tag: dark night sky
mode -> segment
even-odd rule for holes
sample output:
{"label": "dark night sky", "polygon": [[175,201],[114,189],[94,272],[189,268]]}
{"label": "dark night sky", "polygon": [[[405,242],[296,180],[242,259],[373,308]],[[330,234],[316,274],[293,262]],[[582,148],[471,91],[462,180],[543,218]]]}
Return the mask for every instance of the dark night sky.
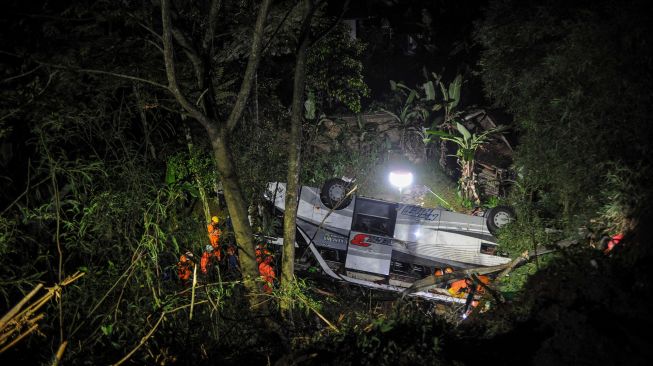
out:
{"label": "dark night sky", "polygon": [[[368,45],[364,60],[365,66],[366,80],[372,89],[374,97],[378,98],[388,91],[388,80],[403,81],[409,85],[424,82],[422,68],[444,75],[448,79],[452,79],[458,73],[465,74],[467,81],[464,96],[466,104],[483,104],[479,81],[473,79],[469,71],[476,65],[480,49],[471,40],[474,22],[480,18],[487,1],[466,1],[460,2],[420,0],[402,1],[361,0],[351,2],[349,8],[345,13],[344,19],[358,19],[358,34],[361,40]],[[332,1],[329,5],[329,13],[336,16],[342,10],[342,1]],[[408,35],[415,43],[414,49],[408,50]]]}

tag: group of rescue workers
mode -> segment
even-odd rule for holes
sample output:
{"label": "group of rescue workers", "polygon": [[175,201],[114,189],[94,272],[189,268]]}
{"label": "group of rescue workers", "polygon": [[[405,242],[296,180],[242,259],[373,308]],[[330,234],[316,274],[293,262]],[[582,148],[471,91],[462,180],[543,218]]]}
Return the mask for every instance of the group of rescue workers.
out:
{"label": "group of rescue workers", "polygon": [[[485,285],[489,284],[490,278],[484,275],[480,275],[476,277],[480,283],[475,283],[475,281],[470,278],[465,278],[457,280],[446,286],[448,293],[453,297],[462,298],[466,298],[464,317],[470,314],[473,309],[478,306],[479,302],[474,299],[475,295],[482,295],[485,290]],[[450,267],[446,267],[444,270],[439,268],[435,269],[434,274],[436,277],[440,277],[446,274],[454,273],[454,270]]]}
{"label": "group of rescue workers", "polygon": [[[222,235],[222,231],[219,226],[220,219],[214,215],[207,227],[210,244],[206,245],[200,259],[200,270],[202,278],[207,281],[214,280],[221,266],[231,273],[236,273],[240,272],[240,268],[236,246],[230,243],[222,244],[220,239]],[[256,259],[261,277],[264,282],[263,288],[265,292],[271,292],[276,278],[276,274],[273,266],[274,260],[274,253],[267,249],[266,244],[258,244],[256,250]],[[183,286],[188,286],[192,282],[193,271],[196,264],[195,257],[191,251],[187,250],[184,254],[181,255],[177,266],[178,277]],[[227,255],[223,257],[223,252]]]}

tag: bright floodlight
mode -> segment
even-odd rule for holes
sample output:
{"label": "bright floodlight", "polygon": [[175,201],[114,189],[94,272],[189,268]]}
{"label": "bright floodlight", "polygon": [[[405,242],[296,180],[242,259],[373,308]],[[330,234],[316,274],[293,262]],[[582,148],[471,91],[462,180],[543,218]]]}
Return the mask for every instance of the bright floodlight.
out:
{"label": "bright floodlight", "polygon": [[413,183],[413,176],[411,172],[396,172],[394,171],[389,173],[389,179],[391,184],[401,190],[406,187]]}

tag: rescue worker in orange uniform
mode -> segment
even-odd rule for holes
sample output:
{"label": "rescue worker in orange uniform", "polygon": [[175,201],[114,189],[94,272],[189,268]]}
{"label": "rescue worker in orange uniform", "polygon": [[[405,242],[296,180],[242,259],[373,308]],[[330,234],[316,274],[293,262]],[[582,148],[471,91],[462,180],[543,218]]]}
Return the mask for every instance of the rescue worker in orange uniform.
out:
{"label": "rescue worker in orange uniform", "polygon": [[444,271],[440,268],[436,268],[434,271],[434,275],[437,277],[443,276],[444,274],[448,274],[453,273],[453,269],[450,267],[446,267],[444,270]]}
{"label": "rescue worker in orange uniform", "polygon": [[205,250],[202,255],[200,263],[201,273],[206,276],[213,273],[210,273],[210,271],[213,266],[221,261],[221,254],[220,249],[216,250],[210,245],[206,245]]}
{"label": "rescue worker in orange uniform", "polygon": [[193,268],[195,264],[193,255],[190,251],[186,251],[185,253],[180,256],[180,259],[177,265],[178,273],[178,277],[183,284],[187,284],[190,279],[192,275]]}
{"label": "rescue worker in orange uniform", "polygon": [[258,244],[256,250],[256,260],[259,265],[259,272],[264,282],[263,289],[266,293],[272,293],[273,284],[276,278],[276,274],[272,265],[274,257],[272,252],[268,250],[264,244]]}
{"label": "rescue worker in orange uniform", "polygon": [[[473,288],[475,293],[482,293],[485,289],[479,284],[474,288],[472,280],[468,278],[465,278],[452,283],[448,291],[452,296],[461,298],[467,296],[467,293]],[[489,284],[489,277],[481,275],[477,278],[484,284]]]}
{"label": "rescue worker in orange uniform", "polygon": [[607,244],[603,244],[605,245],[604,254],[608,254],[612,251],[614,247],[620,244],[623,238],[623,235],[624,234],[620,233],[615,235],[608,238],[606,238]]}
{"label": "rescue worker in orange uniform", "polygon": [[[434,276],[436,277],[440,277],[444,275],[444,273],[443,269],[439,268],[436,268],[434,272]],[[446,288],[446,282],[443,282],[436,286],[439,288],[443,288],[442,289]]]}
{"label": "rescue worker in orange uniform", "polygon": [[465,297],[469,286],[468,279],[462,279],[456,281],[452,283],[451,284],[448,290],[449,293],[454,297],[458,297],[460,298]]}
{"label": "rescue worker in orange uniform", "polygon": [[207,228],[210,241],[212,247],[219,250],[219,241],[221,233],[221,231],[218,226],[219,220],[218,216],[213,216],[210,223],[208,224]]}
{"label": "rescue worker in orange uniform", "polygon": [[260,264],[263,260],[265,258],[272,255],[272,253],[268,250],[266,245],[261,243],[260,243],[258,244],[257,244],[255,252],[256,258],[257,263]]}
{"label": "rescue worker in orange uniform", "polygon": [[[463,313],[463,318],[467,317],[479,303],[477,300],[474,300],[474,295],[484,293],[484,287],[480,284],[474,285],[473,281],[467,277],[465,279],[459,280],[452,283],[448,291],[452,296],[460,298],[467,297]],[[489,277],[482,275],[478,276],[478,278],[481,283],[485,284],[489,284]]]}

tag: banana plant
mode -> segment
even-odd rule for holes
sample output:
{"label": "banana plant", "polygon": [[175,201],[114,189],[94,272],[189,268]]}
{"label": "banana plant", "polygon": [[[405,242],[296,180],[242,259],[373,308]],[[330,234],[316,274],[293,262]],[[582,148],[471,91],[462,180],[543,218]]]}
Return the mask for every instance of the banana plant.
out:
{"label": "banana plant", "polygon": [[[460,100],[462,81],[462,75],[458,75],[447,85],[442,80],[442,76],[431,72],[432,80],[425,70],[424,75],[427,81],[415,89],[398,82],[390,81],[390,88],[400,100],[401,104],[395,111],[383,110],[395,118],[401,132],[400,146],[403,151],[425,151],[425,146],[419,142],[424,136],[421,130],[433,113],[444,113],[435,121],[440,121],[439,128],[449,132],[453,131],[453,121],[460,116],[461,112],[457,111]],[[439,162],[444,171],[449,171],[446,161],[446,146],[444,141],[440,144],[441,157]]]}
{"label": "banana plant", "polygon": [[[448,88],[442,81],[441,76],[435,73],[432,73],[434,80],[429,80],[422,85],[422,86],[425,91],[427,101],[436,101],[432,106],[432,111],[436,112],[443,109],[445,114],[444,119],[445,123],[451,122],[450,121],[457,116],[454,112],[460,101],[460,94],[462,83],[462,75],[458,74],[453,81],[449,83]],[[436,96],[436,83],[439,88],[443,98],[439,101]]]}
{"label": "banana plant", "polygon": [[403,103],[399,108],[396,113],[386,109],[381,109],[395,118],[400,126],[404,127],[409,125],[416,121],[425,121],[428,117],[429,113],[430,112],[418,103],[422,100],[421,94],[415,89],[410,88],[403,84],[390,80],[390,85],[392,91],[406,98]]}
{"label": "banana plant", "polygon": [[464,199],[468,199],[476,204],[480,204],[480,199],[476,185],[475,162],[475,154],[478,148],[489,141],[491,135],[502,132],[506,129],[502,126],[488,130],[479,135],[472,133],[463,125],[459,122],[456,122],[456,127],[458,134],[453,133],[441,130],[426,130],[425,132],[428,137],[424,139],[425,143],[431,142],[432,137],[437,137],[441,140],[446,141],[450,141],[456,144],[457,150],[455,155],[458,163],[461,169],[461,177],[459,181],[460,189]]}

